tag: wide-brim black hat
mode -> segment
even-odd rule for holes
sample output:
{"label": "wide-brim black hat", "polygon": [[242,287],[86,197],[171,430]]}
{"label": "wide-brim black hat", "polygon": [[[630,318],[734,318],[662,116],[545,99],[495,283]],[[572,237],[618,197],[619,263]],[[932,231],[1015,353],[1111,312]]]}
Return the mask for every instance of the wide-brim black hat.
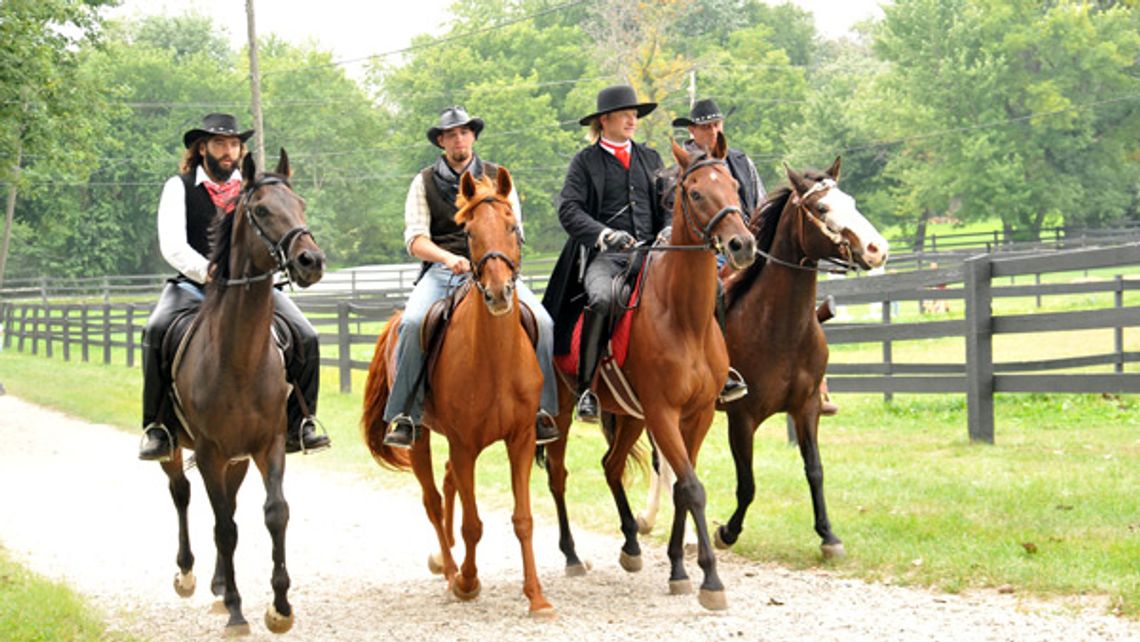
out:
{"label": "wide-brim black hat", "polygon": [[687,127],[693,125],[701,125],[725,119],[727,115],[721,111],[715,100],[710,98],[696,101],[692,106],[688,117],[678,117],[671,122],[674,127]]}
{"label": "wide-brim black hat", "polygon": [[580,119],[579,123],[584,126],[589,125],[594,119],[603,114],[626,109],[636,109],[639,118],[646,116],[656,108],[657,103],[653,102],[640,103],[634,89],[627,85],[616,85],[605,88],[598,93],[595,112]]}
{"label": "wide-brim black hat", "polygon": [[427,130],[427,137],[433,145],[442,148],[437,139],[440,134],[449,129],[462,126],[468,126],[475,135],[476,139],[484,127],[484,121],[476,117],[470,117],[463,107],[455,106],[446,108],[440,113],[439,123]]}
{"label": "wide-brim black hat", "polygon": [[219,113],[209,113],[203,119],[202,126],[188,131],[183,136],[184,147],[188,148],[197,140],[204,136],[233,136],[239,138],[243,143],[255,133],[253,129],[241,131],[234,116],[229,114]]}

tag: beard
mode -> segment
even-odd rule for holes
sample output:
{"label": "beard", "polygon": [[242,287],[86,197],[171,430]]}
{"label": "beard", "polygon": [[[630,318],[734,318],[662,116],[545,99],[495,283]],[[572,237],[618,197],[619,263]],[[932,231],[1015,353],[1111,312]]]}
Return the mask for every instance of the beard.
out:
{"label": "beard", "polygon": [[214,178],[222,182],[226,181],[232,173],[234,168],[235,163],[231,163],[230,167],[228,170],[223,167],[221,161],[213,156],[208,152],[204,152],[204,159],[207,171]]}
{"label": "beard", "polygon": [[465,164],[471,160],[472,156],[472,152],[469,148],[465,150],[460,150],[448,155],[449,159],[452,163],[452,164],[461,165]]}

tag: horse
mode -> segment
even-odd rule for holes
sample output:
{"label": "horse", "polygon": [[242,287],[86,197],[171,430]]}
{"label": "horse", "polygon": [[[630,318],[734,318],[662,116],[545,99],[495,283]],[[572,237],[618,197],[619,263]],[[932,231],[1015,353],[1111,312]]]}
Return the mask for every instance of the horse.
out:
{"label": "horse", "polygon": [[[716,399],[727,375],[729,362],[723,337],[714,316],[717,285],[715,252],[724,252],[730,264],[743,269],[754,259],[754,241],[743,220],[735,183],[725,161],[727,146],[722,133],[710,153],[691,155],[673,141],[672,152],[679,170],[672,220],[671,244],[651,253],[643,269],[638,301],[632,315],[628,353],[622,371],[640,400],[644,418],[632,414],[602,385],[596,389],[602,409],[613,416],[609,447],[603,459],[604,474],[616,502],[625,539],[618,562],[630,573],[642,568],[636,526],[622,483],[627,459],[645,427],[660,449],[661,454],[679,474],[674,491],[675,517],[668,553],[671,565],[669,586],[672,595],[693,592],[684,567],[682,538],[687,515],[692,517],[698,533],[698,563],[704,574],[697,600],[709,611],[728,608],[723,585],[719,578],[705,519],[705,491],[694,470],[699,450],[714,416]],[[545,446],[549,486],[555,502],[560,524],[560,547],[567,559],[567,575],[582,574],[586,569],[576,555],[565,506],[565,453],[575,395],[568,379],[563,376],[558,424],[562,438]]]}
{"label": "horse", "polygon": [[[192,450],[214,512],[217,559],[211,589],[222,598],[229,615],[227,633],[248,634],[249,626],[242,614],[240,597],[235,583],[233,556],[238,537],[234,518],[236,496],[252,459],[261,473],[267,496],[264,506],[265,523],[272,540],[272,585],[274,598],[265,615],[265,626],[277,634],[291,629],[295,617],[287,597],[290,580],[285,563],[285,534],[290,510],[283,494],[286,428],[286,402],[291,390],[286,380],[284,359],[272,336],[274,275],[284,272],[293,283],[306,288],[322,278],[326,258],[306,226],[304,201],[289,187],[290,168],[284,148],[275,172],[258,174],[252,156],[246,155],[242,168],[243,181],[233,214],[221,215],[213,222],[210,278],[200,310],[180,352],[173,381],[177,422],[179,444]],[[178,514],[179,542],[174,588],[183,598],[192,595],[196,585],[187,528],[190,487],[183,470],[182,449],[176,447],[170,460],[161,464]]]}
{"label": "horse", "polygon": [[[382,443],[386,427],[383,412],[395,372],[395,348],[400,312],[394,314],[378,338],[367,377],[362,424],[365,443],[381,467],[413,471],[422,488],[424,508],[438,538],[439,552],[429,557],[429,569],[444,576],[454,594],[463,601],[476,598],[480,591],[474,552],[483,532],[475,500],[474,469],[478,454],[497,440],[506,442],[515,502],[512,520],[522,551],[524,574],[523,592],[529,601],[529,614],[539,618],[553,616],[554,609],[544,596],[538,579],[532,545],[533,526],[529,492],[530,466],[535,453],[534,419],[539,407],[542,377],[534,349],[520,321],[520,305],[514,285],[519,275],[521,232],[507,197],[512,190],[510,173],[501,166],[494,183],[486,177],[477,181],[467,172],[461,178],[455,220],[464,226],[471,254],[473,287],[469,288],[453,311],[429,379],[423,424],[448,439],[449,454],[444,481],[445,506],[433,478],[429,431],[414,442],[411,450],[390,448]],[[454,543],[454,499],[457,491],[462,503],[465,558],[459,570],[450,551]]]}
{"label": "horse", "polygon": [[[735,544],[742,532],[745,513],[755,494],[752,460],[754,432],[765,419],[777,412],[787,412],[793,421],[812,500],[815,530],[821,539],[821,553],[825,559],[846,555],[843,544],[831,529],[823,491],[823,472],[818,446],[818,426],[821,399],[819,390],[828,360],[828,349],[815,306],[817,278],[821,259],[840,264],[843,270],[872,269],[886,264],[888,243],[857,209],[854,200],[837,186],[842,161],[838,157],[824,174],[809,170],[801,174],[786,167],[788,186],[773,191],[750,224],[762,257],[746,270],[726,275],[727,343],[732,365],[740,371],[749,387],[749,395],[727,405],[729,442],[735,466],[737,507],[728,522],[716,529],[715,544],[723,550]],[[638,520],[645,533],[652,527],[658,489],[667,484],[668,471],[663,470],[651,486],[648,508]]]}

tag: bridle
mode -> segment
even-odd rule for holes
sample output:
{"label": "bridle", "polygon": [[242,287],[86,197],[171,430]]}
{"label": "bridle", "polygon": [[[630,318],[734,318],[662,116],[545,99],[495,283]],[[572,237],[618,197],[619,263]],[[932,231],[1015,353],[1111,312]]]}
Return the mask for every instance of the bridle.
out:
{"label": "bridle", "polygon": [[[684,184],[688,177],[698,169],[711,166],[722,166],[729,172],[726,160],[715,158],[704,158],[686,168],[678,180],[677,187],[680,193],[682,214],[687,226],[696,236],[701,243],[700,249],[707,249],[714,252],[721,252],[720,242],[712,233],[716,226],[728,215],[735,213],[743,219],[743,211],[739,206],[729,205],[722,208],[708,220],[703,228],[699,226],[695,216],[691,210],[689,191],[685,188]],[[667,246],[673,249],[677,246]]]}
{"label": "bridle", "polygon": [[[798,226],[797,233],[800,250],[804,257],[798,264],[780,259],[761,249],[756,249],[757,254],[763,256],[767,262],[802,271],[844,274],[858,269],[854,261],[850,242],[840,234],[832,231],[823,220],[816,216],[806,204],[808,198],[818,193],[823,193],[837,185],[833,179],[825,178],[818,181],[802,195],[798,196],[793,193],[792,197],[798,216]],[[837,264],[838,268],[818,267],[818,259],[810,259],[804,246],[804,222],[805,218],[840,249],[840,260],[829,257],[822,259]]]}
{"label": "bridle", "polygon": [[[485,297],[490,297],[491,295],[481,281],[483,268],[491,259],[498,259],[506,263],[511,271],[511,283],[517,282],[520,270],[519,265],[503,252],[494,250],[484,253],[472,267],[472,274],[476,286]],[[519,245],[523,245],[523,239],[520,227],[516,223],[512,229]],[[481,203],[493,205],[499,201],[491,195],[482,199]],[[465,237],[468,243],[468,254],[470,257],[470,234],[465,231]]]}
{"label": "bridle", "polygon": [[226,287],[249,284],[265,280],[280,272],[284,273],[287,280],[291,281],[289,269],[294,264],[294,259],[288,258],[292,251],[294,244],[303,236],[313,237],[307,225],[297,225],[284,234],[276,243],[270,239],[263,228],[252,214],[250,205],[253,195],[259,188],[271,185],[280,184],[291,190],[288,181],[278,176],[266,175],[258,178],[240,194],[237,208],[241,211],[275,263],[275,267],[259,274],[233,279],[220,279],[220,284]]}

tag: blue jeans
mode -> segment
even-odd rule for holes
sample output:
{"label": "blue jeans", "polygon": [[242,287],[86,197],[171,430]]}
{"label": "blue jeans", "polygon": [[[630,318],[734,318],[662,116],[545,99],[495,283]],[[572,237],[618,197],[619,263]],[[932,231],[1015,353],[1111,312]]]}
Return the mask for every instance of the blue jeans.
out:
{"label": "blue jeans", "polygon": [[[447,295],[449,287],[457,286],[464,277],[455,275],[441,263],[432,265],[416,285],[409,297],[399,326],[396,350],[397,366],[396,375],[384,413],[385,421],[390,421],[401,413],[407,414],[417,426],[422,422],[425,388],[421,379],[426,360],[420,341],[420,328],[432,303]],[[557,383],[553,362],[553,320],[534,293],[521,280],[517,282],[517,297],[534,312],[538,327],[538,339],[536,353],[543,376],[543,386],[539,408],[553,415],[558,412]]]}

